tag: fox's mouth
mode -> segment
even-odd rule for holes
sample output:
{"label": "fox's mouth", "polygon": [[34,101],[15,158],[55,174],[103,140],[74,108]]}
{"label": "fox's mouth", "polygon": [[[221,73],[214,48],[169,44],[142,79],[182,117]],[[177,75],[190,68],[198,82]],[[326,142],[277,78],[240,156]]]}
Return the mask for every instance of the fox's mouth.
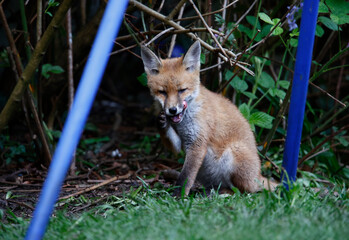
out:
{"label": "fox's mouth", "polygon": [[184,113],[184,109],[182,112],[176,115],[170,117],[171,121],[174,123],[180,123],[182,121]]}
{"label": "fox's mouth", "polygon": [[184,114],[185,111],[187,107],[188,106],[186,101],[183,101],[183,110],[179,113],[177,115],[169,116],[171,121],[174,123],[178,124],[179,123],[182,121]]}

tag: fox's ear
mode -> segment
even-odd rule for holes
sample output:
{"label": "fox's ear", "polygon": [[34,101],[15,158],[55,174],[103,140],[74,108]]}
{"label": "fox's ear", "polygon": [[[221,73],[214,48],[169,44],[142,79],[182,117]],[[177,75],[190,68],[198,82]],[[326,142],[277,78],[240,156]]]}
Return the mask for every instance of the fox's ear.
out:
{"label": "fox's ear", "polygon": [[159,73],[159,69],[162,65],[160,59],[147,47],[143,45],[141,45],[141,57],[143,61],[144,65],[144,68],[147,74],[150,74],[155,75]]}
{"label": "fox's ear", "polygon": [[183,64],[186,68],[187,71],[192,71],[201,69],[200,68],[200,62],[201,46],[200,41],[196,41],[189,49],[185,55],[183,60]]}

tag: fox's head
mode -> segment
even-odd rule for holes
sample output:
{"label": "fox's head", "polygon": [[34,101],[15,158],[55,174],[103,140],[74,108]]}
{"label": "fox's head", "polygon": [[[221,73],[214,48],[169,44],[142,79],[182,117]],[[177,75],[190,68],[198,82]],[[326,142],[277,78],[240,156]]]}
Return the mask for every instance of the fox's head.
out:
{"label": "fox's head", "polygon": [[148,48],[144,46],[141,47],[141,55],[148,81],[148,86],[152,95],[161,105],[166,115],[170,118],[173,123],[177,123],[181,122],[188,106],[190,106],[191,101],[197,97],[199,93],[200,79],[199,73],[200,71],[200,60],[201,46],[199,41],[196,41],[189,49],[185,56],[169,59],[160,59]]}

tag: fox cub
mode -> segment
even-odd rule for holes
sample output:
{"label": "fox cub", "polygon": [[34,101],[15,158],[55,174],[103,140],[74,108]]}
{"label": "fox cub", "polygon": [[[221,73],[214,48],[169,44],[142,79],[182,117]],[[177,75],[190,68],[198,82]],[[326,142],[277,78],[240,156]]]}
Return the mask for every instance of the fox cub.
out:
{"label": "fox cub", "polygon": [[160,135],[165,145],[178,153],[182,148],[186,153],[186,158],[181,172],[177,181],[177,185],[185,188],[185,193],[187,196],[196,179],[206,188],[214,188],[229,189],[233,186],[237,187],[240,191],[255,192],[263,188],[274,189],[276,185],[268,181],[261,174],[261,164],[257,152],[255,139],[248,122],[242,115],[234,104],[224,97],[208,90],[200,82],[200,61],[201,45],[197,40],[190,48],[184,57],[168,59],[159,59],[149,48],[141,46],[141,55],[148,80],[148,85],[151,94],[160,104],[162,108],[159,118]]}

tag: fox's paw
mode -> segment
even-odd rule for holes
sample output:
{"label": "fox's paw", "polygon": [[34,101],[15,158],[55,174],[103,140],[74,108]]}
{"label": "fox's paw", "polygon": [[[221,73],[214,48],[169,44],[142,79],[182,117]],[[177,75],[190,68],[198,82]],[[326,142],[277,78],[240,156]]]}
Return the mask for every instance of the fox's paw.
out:
{"label": "fox's paw", "polygon": [[166,115],[164,111],[161,111],[158,117],[158,124],[159,128],[163,129],[167,127],[168,123],[168,121]]}

